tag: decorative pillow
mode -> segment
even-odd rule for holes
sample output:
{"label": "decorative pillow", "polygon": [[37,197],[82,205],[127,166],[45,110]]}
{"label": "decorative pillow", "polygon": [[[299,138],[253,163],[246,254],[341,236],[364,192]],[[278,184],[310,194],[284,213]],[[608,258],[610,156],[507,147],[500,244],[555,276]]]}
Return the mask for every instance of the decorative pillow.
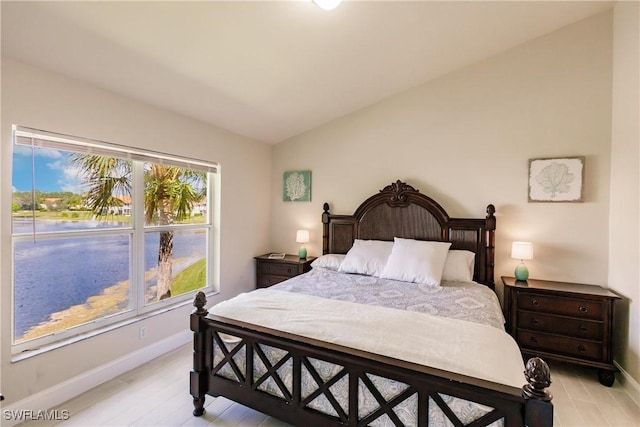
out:
{"label": "decorative pillow", "polygon": [[324,268],[332,270],[338,270],[346,255],[340,254],[326,254],[319,257],[312,262],[311,265],[314,268]]}
{"label": "decorative pillow", "polygon": [[364,240],[356,239],[353,244],[352,248],[348,252],[339,268],[340,272],[361,274],[375,276],[379,276],[384,268],[395,243],[390,241],[370,240]]}
{"label": "decorative pillow", "polygon": [[468,282],[473,280],[475,254],[473,252],[465,250],[449,250],[446,259],[442,275],[442,280],[453,281],[464,281]]}
{"label": "decorative pillow", "polygon": [[440,285],[443,270],[451,242],[422,241],[395,237],[391,254],[388,259],[387,263],[380,277],[390,279],[429,285],[436,286]]}

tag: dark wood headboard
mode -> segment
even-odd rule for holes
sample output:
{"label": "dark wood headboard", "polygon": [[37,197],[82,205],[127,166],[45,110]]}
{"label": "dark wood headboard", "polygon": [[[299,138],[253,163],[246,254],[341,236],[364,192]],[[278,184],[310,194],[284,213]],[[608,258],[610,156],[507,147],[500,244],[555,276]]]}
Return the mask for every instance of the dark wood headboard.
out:
{"label": "dark wood headboard", "polygon": [[353,215],[334,215],[329,212],[329,203],[324,203],[322,216],[323,228],[323,253],[346,254],[356,239],[393,241],[394,237],[422,240],[447,241],[452,243],[451,249],[465,249],[475,253],[474,281],[494,288],[494,255],[496,219],[494,215],[495,207],[489,203],[486,209],[486,218],[471,219],[451,218],[439,204],[410,185],[398,180],[367,199],[357,208]]}

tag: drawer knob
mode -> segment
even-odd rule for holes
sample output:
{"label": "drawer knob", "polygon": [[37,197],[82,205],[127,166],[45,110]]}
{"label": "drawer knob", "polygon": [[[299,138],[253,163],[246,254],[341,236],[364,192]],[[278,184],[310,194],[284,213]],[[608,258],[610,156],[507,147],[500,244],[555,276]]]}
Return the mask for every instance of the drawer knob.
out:
{"label": "drawer knob", "polygon": [[288,273],[292,273],[292,269],[290,266],[287,270]]}
{"label": "drawer knob", "polygon": [[538,343],[538,340],[536,336],[532,336],[530,339],[531,343],[536,344]]}
{"label": "drawer knob", "polygon": [[534,318],[531,319],[531,324],[536,325],[540,324],[539,323],[538,319]]}
{"label": "drawer knob", "polygon": [[532,305],[536,307],[538,307],[540,304],[538,300],[534,299],[532,301]]}
{"label": "drawer knob", "polygon": [[579,306],[579,311],[583,313],[587,313],[588,312],[588,308],[586,306],[582,305]]}
{"label": "drawer knob", "polygon": [[585,353],[586,351],[586,347],[584,345],[580,344],[578,347],[578,351],[582,353]]}
{"label": "drawer knob", "polygon": [[586,333],[587,331],[587,327],[583,325],[580,325],[579,328],[578,328],[581,333]]}

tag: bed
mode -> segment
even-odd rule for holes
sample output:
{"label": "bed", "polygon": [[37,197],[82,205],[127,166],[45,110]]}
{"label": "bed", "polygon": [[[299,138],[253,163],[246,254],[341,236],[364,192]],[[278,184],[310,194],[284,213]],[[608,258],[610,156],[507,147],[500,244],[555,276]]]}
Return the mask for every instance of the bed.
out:
{"label": "bed", "polygon": [[[243,294],[215,306],[208,312],[204,293],[197,294],[190,322],[194,336],[193,369],[190,374],[190,388],[196,417],[204,413],[205,395],[222,396],[297,426],[410,426],[444,425],[463,426],[552,426],[553,408],[549,392],[550,378],[548,366],[538,357],[530,360],[524,365],[516,344],[504,330],[504,319],[493,290],[495,207],[488,205],[485,218],[468,219],[450,218],[440,204],[399,179],[365,200],[352,215],[333,215],[326,202],[323,207],[323,255],[315,261],[312,271],[269,288]],[[425,253],[446,267],[415,267],[413,259],[423,259]],[[371,262],[378,256],[386,262]]]}

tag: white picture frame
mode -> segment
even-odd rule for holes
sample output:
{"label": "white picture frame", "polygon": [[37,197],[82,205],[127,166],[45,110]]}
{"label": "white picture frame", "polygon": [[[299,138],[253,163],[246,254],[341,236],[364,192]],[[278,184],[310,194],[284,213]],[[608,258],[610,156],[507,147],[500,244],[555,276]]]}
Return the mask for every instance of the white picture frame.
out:
{"label": "white picture frame", "polygon": [[584,156],[578,156],[574,157],[544,158],[529,159],[529,173],[528,178],[529,182],[528,199],[529,202],[583,202],[584,162]]}

